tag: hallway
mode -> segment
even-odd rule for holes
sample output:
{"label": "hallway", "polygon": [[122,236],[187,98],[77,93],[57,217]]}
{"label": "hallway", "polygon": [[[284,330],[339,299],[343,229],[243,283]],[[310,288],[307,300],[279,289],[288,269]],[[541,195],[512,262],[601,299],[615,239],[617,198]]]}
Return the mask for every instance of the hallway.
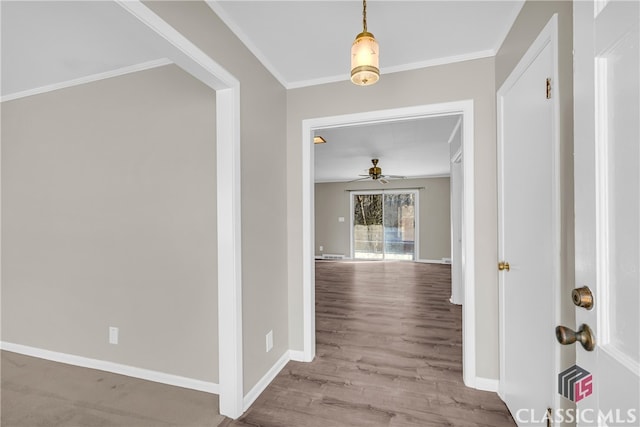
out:
{"label": "hallway", "polygon": [[221,426],[305,426],[309,427],[352,426],[485,426],[498,427],[515,425],[504,404],[495,393],[479,391],[465,387],[462,381],[462,335],[461,307],[450,304],[450,266],[404,262],[343,262],[317,261],[316,266],[316,303],[317,355],[312,363],[290,362],[244,415],[237,421],[226,420]]}

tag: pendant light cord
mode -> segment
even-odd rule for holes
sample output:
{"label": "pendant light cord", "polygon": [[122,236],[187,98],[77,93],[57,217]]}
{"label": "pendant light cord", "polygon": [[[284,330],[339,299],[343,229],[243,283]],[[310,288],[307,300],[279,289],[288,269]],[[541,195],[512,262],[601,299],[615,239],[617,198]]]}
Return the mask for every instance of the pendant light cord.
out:
{"label": "pendant light cord", "polygon": [[367,32],[367,28],[366,13],[366,0],[363,0],[363,31],[366,32]]}

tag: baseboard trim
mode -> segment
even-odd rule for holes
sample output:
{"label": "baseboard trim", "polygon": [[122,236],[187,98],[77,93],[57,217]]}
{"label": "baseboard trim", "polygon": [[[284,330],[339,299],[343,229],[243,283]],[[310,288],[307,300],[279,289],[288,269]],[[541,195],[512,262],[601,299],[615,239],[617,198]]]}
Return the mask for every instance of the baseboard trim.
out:
{"label": "baseboard trim", "polygon": [[259,396],[267,387],[290,360],[290,351],[285,351],[283,355],[275,363],[269,370],[256,384],[244,397],[243,407],[244,406],[243,412],[248,410],[249,408]]}
{"label": "baseboard trim", "polygon": [[499,387],[499,379],[492,379],[480,377],[476,377],[475,384],[475,388],[479,390],[494,392],[498,393]]}
{"label": "baseboard trim", "polygon": [[443,259],[437,260],[423,259],[419,259],[414,261],[419,263],[438,264],[451,264],[442,260]]}
{"label": "baseboard trim", "polygon": [[301,351],[289,350],[289,357],[291,361],[302,362],[310,362],[306,359],[304,351]]}
{"label": "baseboard trim", "polygon": [[17,344],[1,341],[0,344],[0,349],[29,356],[80,367],[94,369],[117,374],[174,386],[215,394],[219,394],[219,384],[180,376],[126,365],[112,362],[89,358]]}

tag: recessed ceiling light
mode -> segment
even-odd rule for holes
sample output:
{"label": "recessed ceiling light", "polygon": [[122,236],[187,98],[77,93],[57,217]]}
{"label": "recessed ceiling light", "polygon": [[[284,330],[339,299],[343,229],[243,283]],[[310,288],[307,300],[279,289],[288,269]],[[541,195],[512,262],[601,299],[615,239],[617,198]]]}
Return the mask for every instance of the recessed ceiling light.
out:
{"label": "recessed ceiling light", "polygon": [[323,137],[319,136],[314,136],[314,141],[313,139],[314,144],[321,144],[326,143],[326,141]]}

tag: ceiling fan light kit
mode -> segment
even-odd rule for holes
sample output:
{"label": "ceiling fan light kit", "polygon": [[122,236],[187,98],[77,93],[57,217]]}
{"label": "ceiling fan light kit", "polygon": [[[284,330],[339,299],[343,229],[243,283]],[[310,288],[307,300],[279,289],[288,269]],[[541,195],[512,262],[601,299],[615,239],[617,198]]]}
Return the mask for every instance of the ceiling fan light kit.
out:
{"label": "ceiling fan light kit", "polygon": [[355,84],[361,86],[371,85],[377,82],[380,76],[379,67],[379,46],[373,34],[367,31],[366,12],[366,0],[363,0],[363,31],[357,35],[353,43],[351,51],[351,81]]}

